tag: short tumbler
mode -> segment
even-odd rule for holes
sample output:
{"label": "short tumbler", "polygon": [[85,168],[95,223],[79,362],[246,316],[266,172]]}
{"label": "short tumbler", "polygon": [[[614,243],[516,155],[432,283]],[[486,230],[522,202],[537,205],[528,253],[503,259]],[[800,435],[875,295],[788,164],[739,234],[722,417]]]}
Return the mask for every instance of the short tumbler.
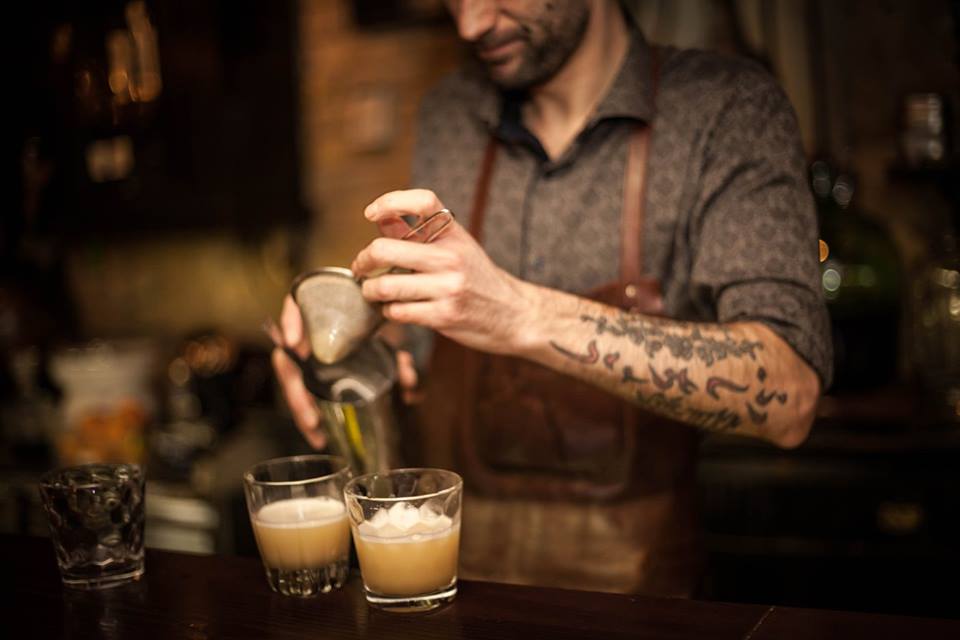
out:
{"label": "short tumbler", "polygon": [[48,517],[51,534],[63,582],[70,587],[89,589],[113,587],[138,578],[144,573],[144,473],[140,466],[129,464],[90,464],[50,471],[41,478],[40,491],[44,509]]}
{"label": "short tumbler", "polygon": [[457,591],[457,582],[462,492],[462,478],[453,472],[437,469],[398,469],[392,471],[359,476],[346,485],[345,496],[367,601],[377,608],[401,612],[430,610],[453,600]]}
{"label": "short tumbler", "polygon": [[249,515],[266,573],[268,584],[273,590],[286,595],[308,597],[341,587],[347,577],[349,568],[349,527],[343,502],[343,488],[352,475],[345,458],[323,455],[306,455],[271,460],[255,465],[243,475]]}

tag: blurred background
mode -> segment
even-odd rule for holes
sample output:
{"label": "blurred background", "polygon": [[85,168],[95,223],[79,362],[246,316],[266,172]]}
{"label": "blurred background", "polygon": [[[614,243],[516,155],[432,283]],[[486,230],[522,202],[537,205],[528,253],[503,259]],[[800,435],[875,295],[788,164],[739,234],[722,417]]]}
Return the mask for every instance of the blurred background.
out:
{"label": "blurred background", "polygon": [[[416,105],[426,90],[464,55],[440,0],[92,0],[19,3],[9,24],[7,108],[14,135],[5,157],[15,187],[0,216],[0,531],[46,535],[35,483],[52,466],[104,459],[139,460],[149,465],[147,545],[203,553],[256,554],[239,483],[242,469],[265,458],[306,451],[275,389],[262,321],[278,309],[295,274],[318,265],[345,265],[375,234],[359,213],[374,196],[407,184]],[[657,43],[722,50],[752,57],[780,78],[798,114],[820,220],[822,285],[833,320],[837,373],[809,442],[790,453],[730,437],[706,438],[700,469],[703,516],[709,562],[701,596],[721,600],[957,617],[955,581],[960,565],[960,284],[957,129],[960,3],[956,0],[639,0],[632,5],[647,37]]]}

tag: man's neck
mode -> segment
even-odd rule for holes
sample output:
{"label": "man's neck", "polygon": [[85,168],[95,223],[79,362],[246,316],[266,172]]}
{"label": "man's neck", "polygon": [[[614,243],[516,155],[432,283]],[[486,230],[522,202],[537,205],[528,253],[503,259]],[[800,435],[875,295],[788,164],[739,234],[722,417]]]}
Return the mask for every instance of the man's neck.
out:
{"label": "man's neck", "polygon": [[524,123],[538,138],[549,156],[556,159],[569,147],[614,81],[629,47],[629,32],[624,16],[616,2],[597,2],[594,6],[581,44],[558,73],[546,83],[530,90],[528,101],[523,105],[522,115]]}

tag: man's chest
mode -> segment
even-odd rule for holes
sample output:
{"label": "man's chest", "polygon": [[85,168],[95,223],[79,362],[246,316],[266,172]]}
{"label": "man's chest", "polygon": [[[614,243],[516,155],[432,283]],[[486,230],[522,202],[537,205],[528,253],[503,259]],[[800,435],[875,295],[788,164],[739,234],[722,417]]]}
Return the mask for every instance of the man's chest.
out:
{"label": "man's chest", "polygon": [[[483,245],[493,260],[504,269],[526,280],[554,288],[579,293],[586,292],[618,278],[621,252],[621,217],[623,205],[623,182],[627,156],[627,135],[614,135],[610,132],[555,163],[544,162],[525,148],[498,143],[486,190],[485,206],[480,232]],[[449,206],[457,208],[461,223],[469,225],[481,179],[481,163],[472,158],[463,158],[472,164],[473,171],[446,166],[444,171],[452,180],[437,176],[438,193]]]}
{"label": "man's chest", "polygon": [[[553,288],[583,294],[617,279],[620,274],[625,171],[627,164],[627,142],[633,126],[625,123],[620,127],[611,127],[557,166],[543,162],[527,149],[498,144],[487,190],[481,232],[483,246],[497,265],[525,280]],[[643,272],[660,280],[683,273],[684,267],[672,263],[688,261],[690,253],[684,243],[685,193],[690,186],[682,168],[687,161],[669,150],[676,147],[655,129],[646,173],[647,188],[642,200],[644,212],[639,230]],[[481,177],[482,154],[454,156],[440,165],[433,182],[442,200],[457,212],[460,222],[468,227]],[[482,149],[489,139],[480,137],[474,143]]]}

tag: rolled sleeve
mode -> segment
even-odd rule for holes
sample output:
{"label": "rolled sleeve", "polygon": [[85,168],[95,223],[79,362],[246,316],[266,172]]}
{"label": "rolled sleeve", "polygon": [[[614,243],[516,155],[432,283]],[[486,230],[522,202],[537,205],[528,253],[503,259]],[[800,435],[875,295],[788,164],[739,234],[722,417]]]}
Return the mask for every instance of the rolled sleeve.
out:
{"label": "rolled sleeve", "polygon": [[795,117],[787,98],[773,80],[757,71],[739,78],[729,99],[719,114],[710,139],[704,150],[699,197],[692,227],[695,243],[690,284],[708,296],[720,322],[753,321],[763,322],[784,339],[817,372],[825,389],[832,379],[832,349],[828,317],[819,284],[817,219],[806,179],[806,165],[800,145]]}

